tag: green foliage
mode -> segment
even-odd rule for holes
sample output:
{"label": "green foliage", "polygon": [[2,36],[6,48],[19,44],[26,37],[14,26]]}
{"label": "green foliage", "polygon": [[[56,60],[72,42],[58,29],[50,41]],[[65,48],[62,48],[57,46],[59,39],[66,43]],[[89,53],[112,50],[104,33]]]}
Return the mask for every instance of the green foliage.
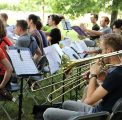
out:
{"label": "green foliage", "polygon": [[7,10],[10,9],[8,10],[21,11],[40,11],[42,6],[46,6],[44,7],[48,6],[49,0],[20,0],[19,4],[14,4],[0,3],[0,10],[4,9],[5,11],[5,9]]}
{"label": "green foliage", "polygon": [[117,10],[115,9],[119,10],[118,9],[122,10],[122,3],[121,5],[122,1],[120,0],[112,0],[114,1],[110,0],[84,0],[86,1],[82,0],[60,0],[54,1],[56,0],[51,0],[51,4],[52,2],[51,6],[54,13],[55,12],[65,14],[69,14],[69,16],[74,17],[72,18],[77,17],[85,13],[97,12],[95,13],[102,11],[111,12],[111,10]]}
{"label": "green foliage", "polygon": [[4,4],[0,3],[0,10],[2,9],[6,9],[18,11],[20,10],[23,11],[40,11],[42,10],[42,6],[44,6],[46,11],[51,12],[63,14],[67,14],[70,18],[73,18],[78,17],[84,14],[85,13],[89,13],[93,12],[97,13],[101,11],[110,12],[110,14],[112,10],[122,10],[122,1],[120,0],[74,0],[76,1],[72,0],[20,0],[19,4],[15,5],[14,3],[13,5],[5,3]]}

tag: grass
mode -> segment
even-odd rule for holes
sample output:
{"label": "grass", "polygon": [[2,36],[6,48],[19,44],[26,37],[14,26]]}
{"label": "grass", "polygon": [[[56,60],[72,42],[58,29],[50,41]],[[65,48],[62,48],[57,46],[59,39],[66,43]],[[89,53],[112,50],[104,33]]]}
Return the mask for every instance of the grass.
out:
{"label": "grass", "polygon": [[[22,116],[22,120],[33,120],[33,115],[32,113],[33,107],[35,104],[35,103],[29,95],[25,94],[24,93],[23,102],[23,106],[24,114]],[[41,90],[36,92],[32,92],[30,89],[30,91],[34,96],[38,102],[39,104],[43,104],[46,100],[43,96],[44,95],[47,97],[48,94],[52,91],[52,87],[51,87],[44,89],[45,94]],[[10,102],[6,102],[8,103],[5,106],[5,107],[10,115],[13,117],[11,118],[14,118],[18,116],[18,106],[14,103]],[[54,84],[56,82],[62,81],[63,77],[63,73],[62,75],[60,70],[59,74],[60,72],[60,74],[55,75],[52,77],[46,78],[46,80],[41,82],[42,83],[40,83],[42,87],[46,85],[48,85],[52,83],[52,79]],[[75,99],[76,93],[73,89],[71,97],[69,93],[65,95],[65,100],[70,99]],[[8,120],[5,114],[2,110],[1,108],[0,116],[0,120]],[[52,96],[54,97],[61,94],[62,93],[62,89],[59,93],[59,91],[57,92]],[[58,88],[63,84],[61,83],[58,85],[53,86],[53,89]],[[66,87],[65,90],[69,90],[68,89],[73,87],[73,85]],[[76,74],[76,71],[72,71],[74,72],[70,73],[70,76],[74,75],[75,72]],[[61,100],[61,98],[59,98],[59,99],[54,102],[54,103],[62,101]],[[81,98],[81,94],[82,92],[80,89],[80,92],[78,93],[80,93],[78,97]],[[76,76],[75,76],[71,79],[74,80],[72,79],[76,80],[77,73]],[[18,94],[19,93],[14,93],[14,96],[17,96]],[[50,104],[48,101],[46,104]],[[66,81],[64,84],[65,84],[68,82]],[[2,103],[2,102],[0,103],[1,105]],[[25,93],[25,90],[24,91]]]}

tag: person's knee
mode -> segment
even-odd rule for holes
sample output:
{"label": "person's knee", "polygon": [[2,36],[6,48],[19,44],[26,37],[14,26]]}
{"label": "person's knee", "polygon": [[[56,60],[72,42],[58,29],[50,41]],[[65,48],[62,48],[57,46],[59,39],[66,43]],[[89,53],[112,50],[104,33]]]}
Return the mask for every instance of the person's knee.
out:
{"label": "person's knee", "polygon": [[68,100],[64,102],[62,106],[63,109],[68,109],[71,104],[72,101],[70,100]]}
{"label": "person's knee", "polygon": [[52,108],[48,108],[48,110],[47,108],[43,115],[44,120],[47,120],[49,117],[52,110]]}

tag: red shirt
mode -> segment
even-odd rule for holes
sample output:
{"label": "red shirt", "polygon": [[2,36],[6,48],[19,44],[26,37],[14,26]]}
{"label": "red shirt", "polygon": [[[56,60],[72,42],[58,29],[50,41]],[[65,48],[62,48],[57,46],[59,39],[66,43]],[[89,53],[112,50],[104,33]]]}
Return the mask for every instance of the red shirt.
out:
{"label": "red shirt", "polygon": [[[6,45],[11,46],[13,45],[11,41],[5,36],[2,41],[0,45],[0,49],[2,49],[2,51],[1,52],[5,55],[8,60],[9,60],[7,54],[6,49],[5,51],[5,47]],[[6,69],[5,68],[0,62],[0,76],[5,74]],[[0,55],[1,57],[1,53]]]}
{"label": "red shirt", "polygon": [[1,48],[0,49],[0,61],[4,59],[5,58],[6,58],[4,53],[3,52]]}

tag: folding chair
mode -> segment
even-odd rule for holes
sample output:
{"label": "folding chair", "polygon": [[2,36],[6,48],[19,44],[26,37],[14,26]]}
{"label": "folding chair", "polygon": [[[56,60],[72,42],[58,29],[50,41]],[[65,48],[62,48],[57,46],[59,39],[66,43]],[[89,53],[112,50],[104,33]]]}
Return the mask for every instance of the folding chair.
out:
{"label": "folding chair", "polygon": [[[17,104],[15,105],[18,105],[16,101],[16,98],[14,98],[14,101],[11,101],[7,100],[2,96],[0,96],[0,100],[1,104],[0,102],[0,107],[4,112],[9,120],[13,120],[13,119],[8,112],[5,106],[8,102],[10,103],[11,102],[12,104],[12,102]],[[16,92],[20,90],[20,86],[19,85],[14,83],[10,83],[10,84],[6,89],[11,92],[14,93],[12,92]]]}
{"label": "folding chair", "polygon": [[94,113],[85,115],[81,115],[74,117],[73,117],[68,120],[109,120],[109,113],[107,112],[97,112],[99,113]]}
{"label": "folding chair", "polygon": [[112,109],[112,114],[111,112],[110,120],[122,120],[122,98],[120,98],[115,104]]}

